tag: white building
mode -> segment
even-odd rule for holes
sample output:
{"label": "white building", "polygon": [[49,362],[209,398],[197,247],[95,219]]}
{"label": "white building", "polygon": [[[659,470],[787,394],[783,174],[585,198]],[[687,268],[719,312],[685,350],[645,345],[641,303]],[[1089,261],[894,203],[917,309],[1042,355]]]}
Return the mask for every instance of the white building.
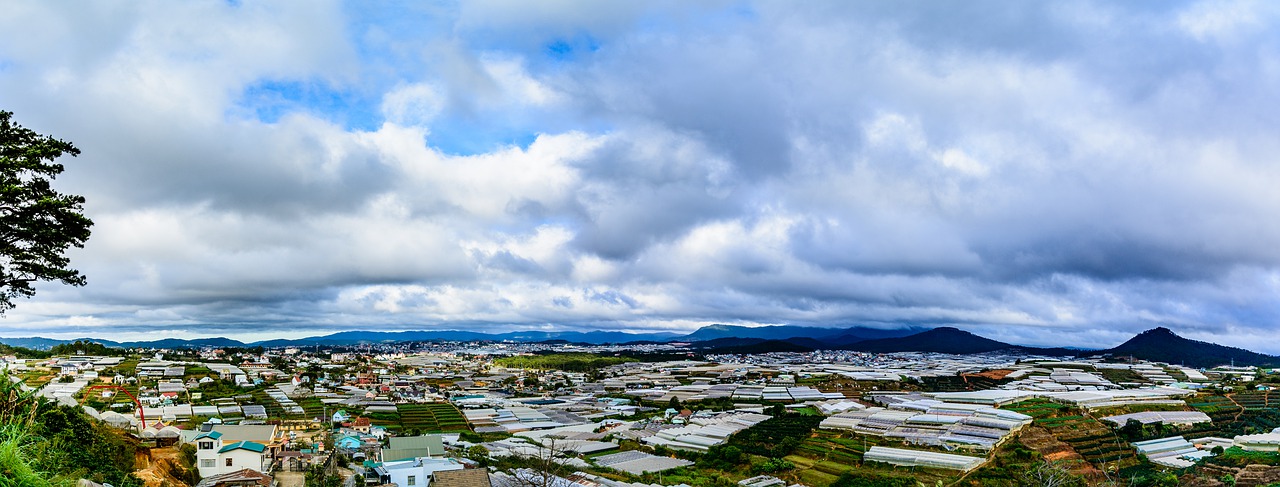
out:
{"label": "white building", "polygon": [[275,427],[270,425],[215,425],[208,431],[198,431],[186,441],[196,445],[196,466],[201,477],[233,472],[247,468],[258,472],[267,473],[276,451],[279,447],[279,435]]}
{"label": "white building", "polygon": [[429,485],[432,473],[439,471],[461,470],[465,467],[454,459],[440,458],[417,458],[415,459],[384,463],[383,467],[390,476],[392,482],[401,487],[424,487]]}

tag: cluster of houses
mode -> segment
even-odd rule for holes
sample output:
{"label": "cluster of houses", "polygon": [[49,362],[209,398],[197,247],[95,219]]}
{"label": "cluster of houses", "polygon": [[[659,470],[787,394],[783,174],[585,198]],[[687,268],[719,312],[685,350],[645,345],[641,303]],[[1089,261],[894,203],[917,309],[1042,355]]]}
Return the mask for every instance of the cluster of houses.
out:
{"label": "cluster of houses", "polygon": [[[825,416],[821,428],[900,440],[903,448],[874,447],[867,458],[897,465],[918,465],[967,471],[981,464],[986,453],[1030,423],[1031,417],[998,408],[1035,397],[1088,409],[1128,405],[1176,405],[1222,376],[1244,376],[1248,370],[1202,371],[1158,364],[1113,364],[1035,360],[995,355],[970,357],[917,353],[875,355],[856,352],[826,352],[719,356],[713,361],[679,361],[618,364],[592,373],[497,368],[477,350],[426,353],[335,353],[321,356],[294,349],[244,358],[231,365],[219,351],[202,351],[201,361],[166,361],[160,355],[138,364],[134,375],[103,377],[98,373],[122,364],[119,358],[76,356],[15,365],[52,367],[69,380],[55,380],[42,388],[42,395],[72,402],[91,384],[145,385],[139,392],[140,407],[126,415],[113,411],[91,412],[107,423],[136,430],[159,444],[195,444],[201,477],[256,480],[276,469],[302,469],[328,454],[312,444],[300,445],[291,433],[297,428],[271,417],[271,410],[294,416],[303,415],[302,397],[325,406],[325,419],[334,426],[334,449],[355,460],[361,479],[370,485],[478,487],[482,469],[448,451],[473,446],[454,435],[395,436],[362,414],[394,413],[407,402],[453,401],[475,433],[502,433],[516,436],[479,444],[494,455],[540,455],[550,437],[575,453],[607,453],[589,460],[565,458],[566,462],[636,473],[662,471],[688,464],[684,461],[635,451],[617,451],[620,440],[633,440],[649,446],[700,452],[725,442],[736,433],[768,419],[767,406],[813,407]],[[982,390],[907,394],[888,391],[903,382],[956,379],[995,368],[1007,371],[1000,385]],[[1208,420],[1202,412],[1151,412],[1103,418],[1121,426],[1128,421],[1192,424]],[[1172,440],[1135,446],[1174,464],[1189,461],[1187,445]],[[201,389],[214,380],[254,389],[255,394],[213,399],[201,398]],[[1280,434],[1272,433],[1221,441],[1251,449],[1277,448]],[[628,487],[581,472],[563,481],[590,487]],[[811,381],[829,378],[858,384],[857,389],[816,389]],[[1107,369],[1124,368],[1133,381],[1107,380]],[[511,478],[486,473],[482,487],[512,482]],[[721,411],[691,411],[686,405],[714,401]],[[194,420],[205,421],[198,428],[180,429],[176,425]],[[187,373],[195,368],[208,369],[195,377]],[[300,370],[320,371],[304,377]]]}

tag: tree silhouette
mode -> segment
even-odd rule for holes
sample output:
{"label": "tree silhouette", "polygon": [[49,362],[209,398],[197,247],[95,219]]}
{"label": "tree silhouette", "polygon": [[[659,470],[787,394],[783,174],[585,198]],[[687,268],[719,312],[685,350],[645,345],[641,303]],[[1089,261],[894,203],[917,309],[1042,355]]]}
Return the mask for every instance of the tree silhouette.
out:
{"label": "tree silhouette", "polygon": [[85,284],[85,277],[69,266],[69,260],[64,254],[71,247],[82,247],[90,234],[91,220],[81,213],[85,199],[81,196],[58,193],[51,186],[51,181],[65,169],[53,161],[65,154],[77,155],[81,152],[69,142],[38,134],[11,121],[12,112],[0,111],[0,313],[14,307],[13,298],[34,296],[34,283],[40,281],[57,281],[78,287]]}

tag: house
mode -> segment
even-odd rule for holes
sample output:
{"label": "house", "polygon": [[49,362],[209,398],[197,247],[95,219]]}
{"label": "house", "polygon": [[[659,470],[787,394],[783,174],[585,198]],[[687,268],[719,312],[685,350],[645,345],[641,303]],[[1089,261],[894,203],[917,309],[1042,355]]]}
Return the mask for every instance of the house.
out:
{"label": "house", "polygon": [[440,457],[445,453],[442,437],[438,435],[427,435],[423,436],[399,437],[391,437],[388,446],[382,449],[382,462],[390,462],[423,457]]}
{"label": "house", "polygon": [[335,441],[335,447],[339,449],[352,450],[352,451],[357,450],[360,448],[362,442],[358,437],[351,435],[347,435],[340,438]]}
{"label": "house", "polygon": [[352,429],[360,433],[364,434],[368,434],[372,425],[371,420],[366,417],[358,417],[360,418],[355,418],[352,425]]}
{"label": "house", "polygon": [[215,475],[234,472],[245,468],[267,473],[284,441],[274,425],[207,425],[196,431],[186,442],[196,444],[196,466],[201,477],[209,477]]}
{"label": "house", "polygon": [[431,476],[436,472],[448,470],[462,470],[465,466],[453,459],[418,458],[394,462],[384,462],[382,466],[390,477],[392,483],[400,487],[425,487],[430,485]]}
{"label": "house", "polygon": [[237,471],[205,477],[193,487],[270,487],[273,483],[273,478],[269,475],[250,469],[245,468]]}
{"label": "house", "polygon": [[434,487],[493,487],[486,469],[463,469],[461,470],[442,470],[433,472],[431,485]]}
{"label": "house", "polygon": [[241,469],[251,469],[256,471],[269,470],[263,464],[266,459],[265,453],[266,447],[258,443],[246,441],[242,441],[223,446],[217,453],[219,459],[216,466],[221,470],[226,471]]}

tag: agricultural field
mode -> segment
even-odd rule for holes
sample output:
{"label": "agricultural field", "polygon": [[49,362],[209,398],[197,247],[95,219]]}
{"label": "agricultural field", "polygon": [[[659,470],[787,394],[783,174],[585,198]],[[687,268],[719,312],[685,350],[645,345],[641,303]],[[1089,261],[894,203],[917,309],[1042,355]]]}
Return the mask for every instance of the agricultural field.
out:
{"label": "agricultural field", "polygon": [[1224,396],[1216,395],[1206,395],[1188,399],[1188,404],[1192,407],[1207,414],[1216,423],[1231,420],[1241,412],[1242,408],[1229,398]]}
{"label": "agricultural field", "polygon": [[1068,446],[1075,453],[1091,464],[1100,467],[1104,466],[1122,468],[1136,463],[1136,456],[1128,443],[1115,434],[1112,428],[1077,409],[1040,399],[1025,401],[1003,408],[1032,416],[1034,426],[1041,428]]}
{"label": "agricultural field", "polygon": [[1097,373],[1110,382],[1117,384],[1128,382],[1139,383],[1147,383],[1149,381],[1139,374],[1129,369],[1104,369],[1097,370]]}
{"label": "agricultural field", "polygon": [[1013,411],[1030,416],[1037,420],[1051,418],[1061,415],[1066,411],[1070,410],[1069,406],[1051,402],[1047,400],[1037,398],[1020,402],[1000,408],[1003,409]]}
{"label": "agricultural field", "polygon": [[1230,398],[1234,400],[1239,406],[1247,410],[1259,410],[1280,408],[1280,392],[1274,391],[1259,391],[1257,392],[1246,392],[1231,394]]}
{"label": "agricultural field", "polygon": [[824,418],[820,416],[789,415],[770,418],[736,434],[730,438],[729,444],[737,446],[747,453],[770,457],[783,457],[795,449],[806,439],[810,437],[819,424]]}
{"label": "agricultural field", "polygon": [[363,415],[371,420],[372,425],[382,426],[390,431],[397,432],[402,429],[401,422],[401,417],[399,413],[383,412],[370,412]]}
{"label": "agricultural field", "polygon": [[28,386],[34,389],[39,389],[54,379],[57,373],[51,369],[42,367],[38,368],[33,368],[18,374],[18,377]]}
{"label": "agricultural field", "polygon": [[468,431],[468,424],[462,415],[453,405],[446,403],[428,403],[426,404],[401,404],[397,405],[400,423],[403,428],[426,432],[453,431]]}
{"label": "agricultural field", "polygon": [[816,487],[831,485],[846,474],[859,475],[872,482],[882,482],[865,485],[887,485],[899,476],[908,473],[927,485],[931,485],[940,480],[949,483],[956,479],[957,472],[919,467],[912,469],[873,463],[863,465],[862,456],[871,446],[904,447],[900,442],[874,436],[867,436],[823,430],[814,430],[811,435],[799,444],[792,453],[782,458],[794,464],[796,468],[785,475],[778,475],[786,480]]}
{"label": "agricultural field", "polygon": [[306,418],[315,418],[320,417],[326,413],[326,409],[320,399],[316,397],[307,397],[296,400],[296,401],[304,410]]}
{"label": "agricultural field", "polygon": [[263,405],[266,410],[269,418],[285,418],[284,410],[275,399],[266,394],[265,389],[254,390],[251,394],[254,400],[253,404]]}

